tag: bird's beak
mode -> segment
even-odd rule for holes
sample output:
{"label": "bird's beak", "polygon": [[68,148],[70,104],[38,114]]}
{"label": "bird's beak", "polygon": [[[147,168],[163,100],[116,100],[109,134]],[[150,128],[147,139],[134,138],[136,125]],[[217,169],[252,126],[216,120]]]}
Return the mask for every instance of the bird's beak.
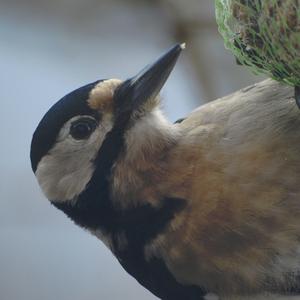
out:
{"label": "bird's beak", "polygon": [[185,48],[185,44],[177,44],[169,50],[153,63],[147,66],[139,73],[135,76],[123,82],[115,92],[114,99],[115,111],[117,115],[124,113],[129,113],[135,110],[148,101],[156,97],[165,83],[174,67],[181,52]]}

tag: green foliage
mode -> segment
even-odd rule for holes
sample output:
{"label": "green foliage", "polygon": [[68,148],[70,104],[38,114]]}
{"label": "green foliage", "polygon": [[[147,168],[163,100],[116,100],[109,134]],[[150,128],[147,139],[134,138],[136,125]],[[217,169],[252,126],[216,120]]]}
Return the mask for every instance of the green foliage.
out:
{"label": "green foliage", "polygon": [[300,86],[300,0],[216,0],[216,16],[219,30],[225,41],[225,46],[232,51],[240,63],[249,66],[256,73],[264,73],[279,81],[292,85]]}

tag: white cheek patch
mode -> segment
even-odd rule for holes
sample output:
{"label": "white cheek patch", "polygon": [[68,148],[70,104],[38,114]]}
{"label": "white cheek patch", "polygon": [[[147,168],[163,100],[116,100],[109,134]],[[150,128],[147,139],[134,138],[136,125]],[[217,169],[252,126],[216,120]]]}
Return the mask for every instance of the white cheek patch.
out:
{"label": "white cheek patch", "polygon": [[63,201],[72,199],[81,193],[92,176],[93,170],[92,164],[87,156],[83,159],[74,154],[70,157],[62,155],[58,155],[55,148],[51,154],[44,157],[39,164],[36,173],[37,179],[42,190],[47,198],[52,201]]}
{"label": "white cheek patch", "polygon": [[49,200],[57,202],[72,200],[83,191],[93,175],[94,167],[93,161],[96,157],[107,132],[111,130],[112,124],[110,116],[106,116],[88,139],[78,140],[73,139],[69,132],[70,124],[80,117],[77,116],[68,121],[61,130],[58,136],[55,146],[51,149],[47,155],[43,157],[39,163],[35,174],[42,190],[45,195]]}

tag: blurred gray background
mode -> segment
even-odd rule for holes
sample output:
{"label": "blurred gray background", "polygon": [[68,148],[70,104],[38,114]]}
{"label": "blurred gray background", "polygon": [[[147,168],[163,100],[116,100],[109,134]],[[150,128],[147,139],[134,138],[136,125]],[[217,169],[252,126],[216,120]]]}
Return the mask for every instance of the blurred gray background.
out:
{"label": "blurred gray background", "polygon": [[6,1],[0,0],[0,49],[1,83],[0,96],[2,108],[1,129],[0,234],[0,300],[97,300],[101,299],[110,300],[126,299],[149,300],[156,298],[122,270],[116,260],[100,241],[77,227],[59,211],[52,207],[40,192],[30,167],[29,154],[31,136],[40,119],[51,105],[69,91],[100,78],[125,78],[134,74],[176,42],[187,42],[187,47],[163,91],[165,113],[172,122],[203,103],[260,80],[243,67],[237,66],[231,54],[224,49],[223,42],[217,31],[214,14],[214,2],[210,0],[138,0],[98,0]]}

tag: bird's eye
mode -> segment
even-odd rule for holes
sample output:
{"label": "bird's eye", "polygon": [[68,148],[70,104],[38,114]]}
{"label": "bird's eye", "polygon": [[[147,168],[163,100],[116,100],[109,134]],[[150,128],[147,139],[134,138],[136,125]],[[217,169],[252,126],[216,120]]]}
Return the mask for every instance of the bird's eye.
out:
{"label": "bird's eye", "polygon": [[81,118],[75,121],[71,124],[70,131],[71,136],[76,140],[87,139],[96,128],[97,124],[95,120],[91,118],[85,117],[86,118]]}

